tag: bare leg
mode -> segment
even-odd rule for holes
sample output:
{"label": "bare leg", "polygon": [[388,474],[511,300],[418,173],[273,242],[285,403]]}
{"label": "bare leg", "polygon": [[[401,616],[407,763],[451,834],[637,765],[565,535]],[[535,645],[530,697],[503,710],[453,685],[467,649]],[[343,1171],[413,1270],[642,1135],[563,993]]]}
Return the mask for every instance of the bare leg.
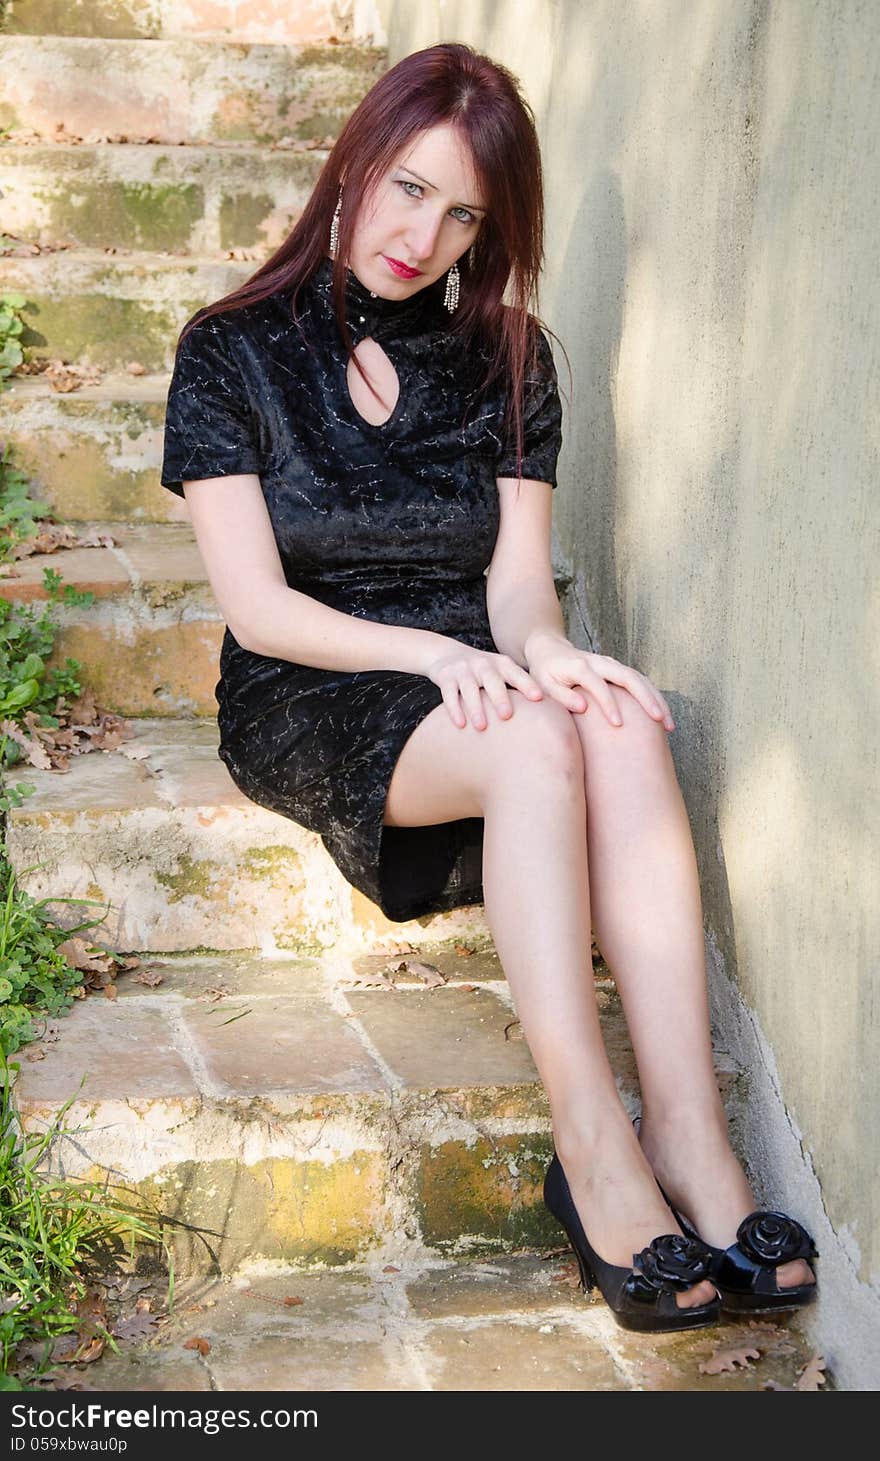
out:
{"label": "bare leg", "polygon": [[[590,882],[596,940],[619,988],[638,1065],[643,1102],[640,1142],[666,1193],[709,1243],[725,1247],[735,1240],[737,1224],[758,1205],[744,1173],[729,1144],[726,1119],[714,1074],[706,981],[701,898],[691,831],[666,734],[627,691],[614,687],[624,724],[615,729],[596,706],[572,717],[582,742],[585,771]],[[801,1259],[777,1268],[779,1286],[816,1281],[812,1269]]]}
{"label": "bare leg", "polygon": [[[657,1235],[682,1231],[663,1200],[617,1092],[601,1033],[590,965],[590,918],[583,752],[569,711],[551,700],[531,702],[511,688],[514,715],[505,723],[487,706],[488,728],[454,727],[444,705],[427,715],[404,747],[389,789],[385,820],[393,825],[420,825],[478,814],[484,817],[484,881],[486,914],[531,1052],[548,1093],[557,1148],[587,1235],[602,1258],[624,1266]],[[676,1297],[682,1307],[713,1298],[713,1285],[702,1281]]]}

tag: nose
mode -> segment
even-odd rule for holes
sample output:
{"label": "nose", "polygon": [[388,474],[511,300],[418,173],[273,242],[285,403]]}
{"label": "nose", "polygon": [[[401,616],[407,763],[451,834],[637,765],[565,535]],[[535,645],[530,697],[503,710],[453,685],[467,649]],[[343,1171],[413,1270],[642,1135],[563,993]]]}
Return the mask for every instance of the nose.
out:
{"label": "nose", "polygon": [[408,233],[408,244],[410,256],[420,262],[430,258],[436,249],[439,231],[442,224],[444,215],[433,210],[420,210],[419,218],[413,221]]}

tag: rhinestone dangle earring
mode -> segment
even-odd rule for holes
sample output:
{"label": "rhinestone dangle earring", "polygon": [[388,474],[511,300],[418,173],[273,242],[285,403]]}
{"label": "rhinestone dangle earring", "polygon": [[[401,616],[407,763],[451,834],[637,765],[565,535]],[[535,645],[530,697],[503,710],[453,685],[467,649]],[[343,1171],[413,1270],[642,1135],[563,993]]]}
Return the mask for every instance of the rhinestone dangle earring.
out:
{"label": "rhinestone dangle earring", "polygon": [[451,267],[447,274],[446,289],[444,299],[444,305],[451,314],[457,307],[459,299],[460,277],[457,261]]}
{"label": "rhinestone dangle earring", "polygon": [[330,249],[331,255],[335,260],[338,244],[339,222],[341,212],[342,194],[342,186],[340,185],[336,207],[332,218],[330,230]]}

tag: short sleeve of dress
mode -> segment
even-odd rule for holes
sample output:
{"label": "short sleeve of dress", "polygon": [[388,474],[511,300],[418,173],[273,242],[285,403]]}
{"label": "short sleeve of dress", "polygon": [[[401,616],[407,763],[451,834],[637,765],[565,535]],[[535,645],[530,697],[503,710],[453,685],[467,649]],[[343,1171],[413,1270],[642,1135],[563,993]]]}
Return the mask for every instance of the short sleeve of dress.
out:
{"label": "short sleeve of dress", "polygon": [[253,421],[239,368],[230,356],[219,315],[198,321],[178,346],[166,403],[161,484],[183,498],[183,481],[258,472],[261,464]]}
{"label": "short sleeve of dress", "polygon": [[[562,412],[557,373],[550,344],[543,330],[538,331],[538,357],[535,369],[527,373],[524,384],[523,427],[524,439],[521,471],[523,479],[549,482],[554,489],[557,485],[557,462],[562,440],[561,426]],[[515,445],[502,450],[496,461],[495,477],[517,477],[517,462]]]}

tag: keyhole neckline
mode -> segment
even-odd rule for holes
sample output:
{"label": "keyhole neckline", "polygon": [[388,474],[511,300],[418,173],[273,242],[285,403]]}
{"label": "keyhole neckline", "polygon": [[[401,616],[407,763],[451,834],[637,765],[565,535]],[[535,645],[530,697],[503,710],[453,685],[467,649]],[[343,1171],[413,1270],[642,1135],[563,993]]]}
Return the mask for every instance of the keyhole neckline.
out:
{"label": "keyhole neckline", "polygon": [[[383,345],[372,337],[363,337],[372,343],[382,355],[396,381],[396,394],[389,414],[380,421],[373,421],[362,413],[352,392],[352,383],[357,382],[356,389],[363,388],[365,402],[369,402],[371,408],[376,408],[380,402],[370,392],[367,384],[361,380],[353,355],[345,364],[345,380],[347,396],[359,426],[370,431],[382,433],[395,423],[404,406],[403,380],[399,366],[387,353]],[[369,377],[370,371],[366,359],[363,363]],[[355,348],[355,353],[364,342],[359,341]],[[378,385],[378,381],[374,378],[374,384]]]}

